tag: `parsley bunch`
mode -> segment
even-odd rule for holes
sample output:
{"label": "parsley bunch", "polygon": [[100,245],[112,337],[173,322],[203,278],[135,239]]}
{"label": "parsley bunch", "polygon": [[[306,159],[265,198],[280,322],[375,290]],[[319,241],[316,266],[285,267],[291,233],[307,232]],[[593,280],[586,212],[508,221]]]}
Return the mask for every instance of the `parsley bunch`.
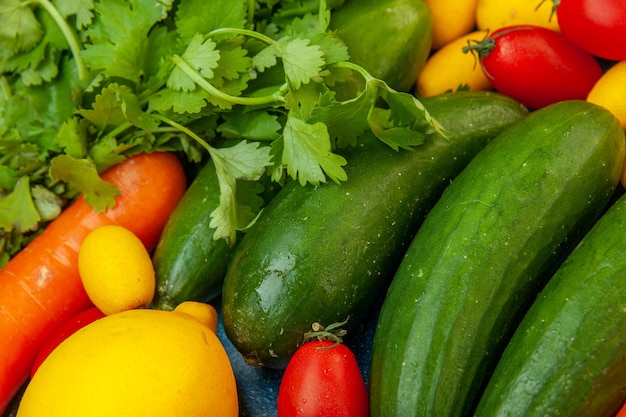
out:
{"label": "parsley bunch", "polygon": [[[294,179],[303,184],[347,180],[345,158],[338,153],[341,148],[356,145],[359,136],[368,129],[394,149],[410,149],[422,142],[426,131],[440,128],[413,95],[395,91],[349,60],[349,50],[329,29],[332,8],[341,6],[341,0],[0,0],[0,147],[0,265],[24,245],[35,232],[59,214],[66,203],[80,192],[97,211],[113,205],[117,189],[99,178],[99,173],[134,153],[173,150],[194,164],[211,157],[220,181],[220,205],[211,215],[216,238],[234,242],[237,230],[245,229],[257,216],[260,206],[252,203],[258,190],[245,184],[265,178],[280,183]],[[352,84],[360,85],[360,89],[337,88]]]}

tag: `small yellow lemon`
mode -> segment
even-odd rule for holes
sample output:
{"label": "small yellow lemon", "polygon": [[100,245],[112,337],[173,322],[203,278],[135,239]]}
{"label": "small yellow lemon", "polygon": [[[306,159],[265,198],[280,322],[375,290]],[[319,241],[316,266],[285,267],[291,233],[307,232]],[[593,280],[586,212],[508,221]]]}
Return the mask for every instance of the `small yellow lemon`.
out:
{"label": "small yellow lemon", "polygon": [[78,264],[80,277],[87,294],[95,306],[107,315],[135,308],[147,307],[153,299],[156,284],[154,268],[149,254],[139,238],[126,228],[115,225],[107,225],[96,228],[85,237],[79,249]]}
{"label": "small yellow lemon", "polygon": [[197,305],[184,313],[149,309],[136,309],[109,315],[82,328],[60,344],[41,365],[25,390],[17,412],[17,417],[109,417],[113,416],[152,417],[205,417],[210,416],[237,417],[239,408],[236,383],[231,364],[222,344],[214,332],[191,314]]}

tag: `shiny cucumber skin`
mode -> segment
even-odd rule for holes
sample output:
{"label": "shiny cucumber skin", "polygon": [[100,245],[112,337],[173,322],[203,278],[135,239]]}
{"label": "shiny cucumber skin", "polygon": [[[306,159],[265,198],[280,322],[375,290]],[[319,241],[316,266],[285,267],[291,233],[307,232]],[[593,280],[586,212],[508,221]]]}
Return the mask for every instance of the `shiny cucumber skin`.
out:
{"label": "shiny cucumber skin", "polygon": [[520,416],[535,417],[552,415],[585,417],[614,416],[626,400],[626,278],[626,195],[622,195],[600,219],[547,284],[524,318],[507,347],[480,401],[475,416],[482,417]]}
{"label": "shiny cucumber skin", "polygon": [[351,62],[361,65],[375,77],[383,80],[391,87],[400,91],[408,91],[415,83],[419,72],[426,62],[432,46],[432,20],[429,8],[423,0],[347,0],[343,5],[333,10],[329,27],[336,32],[337,36],[347,44]]}
{"label": "shiny cucumber skin", "polygon": [[497,133],[526,116],[528,112],[518,103],[502,95],[480,92],[444,96],[422,101],[431,113],[448,131],[448,139],[433,133],[414,151],[395,151],[374,138],[366,141],[347,156],[348,180],[340,185],[333,183],[304,187],[295,182],[288,183],[271,201],[253,227],[249,229],[237,247],[224,281],[222,296],[223,321],[227,336],[249,364],[274,368],[283,368],[302,341],[303,335],[315,321],[325,325],[350,319],[346,328],[349,332],[384,288],[424,216],[450,181]]}
{"label": "shiny cucumber skin", "polygon": [[170,217],[163,231],[152,257],[155,270],[156,289],[152,307],[170,311],[183,301],[209,301],[220,294],[228,263],[235,247],[228,244],[223,239],[213,240],[215,229],[209,226],[211,213],[219,204],[219,185],[213,161],[209,160],[198,172]]}
{"label": "shiny cucumber skin", "polygon": [[562,260],[607,205],[619,181],[624,157],[624,136],[615,119],[607,110],[583,101],[570,101],[556,104],[533,112],[526,118],[507,129],[485,147],[451,183],[426,218],[407,251],[394,277],[382,307],[374,338],[369,382],[372,417],[397,416],[457,417],[471,414],[479,395],[514,329],[545,281],[545,275],[555,261]]}

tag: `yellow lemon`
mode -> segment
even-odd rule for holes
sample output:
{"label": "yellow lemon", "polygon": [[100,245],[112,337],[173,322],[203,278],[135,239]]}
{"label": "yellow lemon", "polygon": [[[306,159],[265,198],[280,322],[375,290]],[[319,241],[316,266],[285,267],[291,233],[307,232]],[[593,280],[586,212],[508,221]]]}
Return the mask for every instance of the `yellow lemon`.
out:
{"label": "yellow lemon", "polygon": [[80,277],[87,294],[95,306],[107,315],[130,309],[145,307],[149,305],[153,298],[156,284],[154,268],[149,254],[139,238],[126,228],[115,225],[107,225],[95,229],[86,236],[79,249],[78,263]]}
{"label": "yellow lemon", "polygon": [[416,94],[420,97],[428,97],[452,91],[463,90],[478,91],[492,89],[491,85],[476,58],[472,53],[465,53],[461,50],[471,41],[478,42],[485,38],[486,32],[475,31],[462,36],[447,44],[433,54],[426,63],[418,76],[416,85],[417,89]]}
{"label": "yellow lemon", "polygon": [[476,22],[476,9],[478,0],[424,0],[430,9],[433,25],[433,34],[432,49],[437,50],[455,39],[472,31]]}
{"label": "yellow lemon", "polygon": [[476,11],[476,22],[478,30],[488,30],[492,32],[500,28],[507,26],[525,24],[540,26],[551,29],[556,31],[560,31],[557,18],[553,11],[554,3],[548,0],[478,0]]}
{"label": "yellow lemon", "polygon": [[238,400],[236,382],[229,358],[216,334],[203,323],[204,318],[196,319],[190,314],[194,307],[184,313],[149,309],[136,309],[109,315],[82,328],[60,344],[41,365],[27,387],[19,405],[17,417],[109,417],[113,416],[152,417],[205,417],[209,416],[238,417]]}

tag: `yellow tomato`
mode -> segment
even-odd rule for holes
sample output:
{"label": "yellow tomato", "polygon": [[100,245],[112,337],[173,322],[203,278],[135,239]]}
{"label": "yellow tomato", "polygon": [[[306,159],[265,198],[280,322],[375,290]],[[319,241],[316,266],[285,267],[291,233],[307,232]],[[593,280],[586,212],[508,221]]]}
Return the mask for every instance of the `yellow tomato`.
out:
{"label": "yellow tomato", "polygon": [[107,225],[95,229],[86,236],[79,249],[78,264],[80,277],[87,294],[94,305],[107,315],[130,309],[147,307],[152,300],[155,289],[155,274],[151,258],[141,240],[126,228],[116,225]]}
{"label": "yellow tomato", "polygon": [[482,40],[487,33],[479,31],[475,31],[458,38],[447,44],[432,55],[426,63],[418,76],[416,94],[420,97],[428,97],[451,91],[463,90],[478,91],[491,89],[490,82],[483,72],[477,59],[472,53],[465,53],[461,50],[472,41],[476,42]]}
{"label": "yellow tomato", "polygon": [[595,84],[587,96],[587,101],[597,104],[606,108],[613,113],[620,122],[622,128],[626,131],[626,61],[620,61],[609,68]]}
{"label": "yellow tomato", "polygon": [[430,8],[433,25],[433,38],[432,49],[436,50],[448,43],[472,31],[475,26],[476,20],[476,9],[478,0],[424,0]]}
{"label": "yellow tomato", "polygon": [[559,28],[556,14],[553,14],[553,1],[547,0],[478,0],[476,11],[476,25],[479,30],[488,30],[492,32],[500,28],[513,25],[526,24],[544,27],[554,30],[559,31]]}
{"label": "yellow tomato", "polygon": [[[626,61],[620,61],[609,68],[596,83],[588,94],[587,101],[601,106],[609,110],[619,121],[622,128],[626,131]],[[622,186],[626,187],[626,164],[621,180]]]}

